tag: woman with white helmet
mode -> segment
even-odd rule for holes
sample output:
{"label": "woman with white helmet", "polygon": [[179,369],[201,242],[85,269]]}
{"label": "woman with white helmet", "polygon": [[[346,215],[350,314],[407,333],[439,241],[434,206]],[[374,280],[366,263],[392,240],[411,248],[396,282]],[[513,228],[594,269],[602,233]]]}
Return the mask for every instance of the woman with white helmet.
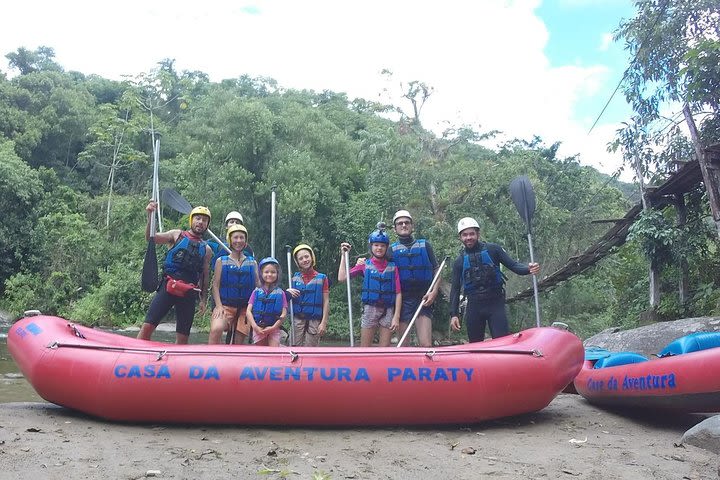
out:
{"label": "woman with white helmet", "polygon": [[459,238],[465,248],[453,264],[450,303],[451,327],[456,331],[460,331],[459,306],[459,296],[462,288],[467,299],[465,318],[469,341],[476,342],[484,340],[486,323],[489,327],[492,339],[510,334],[505,305],[505,278],[500,269],[500,263],[518,275],[538,274],[540,267],[537,263],[524,264],[512,259],[500,245],[481,241],[479,237],[481,227],[474,218],[466,217],[459,220],[457,228]]}

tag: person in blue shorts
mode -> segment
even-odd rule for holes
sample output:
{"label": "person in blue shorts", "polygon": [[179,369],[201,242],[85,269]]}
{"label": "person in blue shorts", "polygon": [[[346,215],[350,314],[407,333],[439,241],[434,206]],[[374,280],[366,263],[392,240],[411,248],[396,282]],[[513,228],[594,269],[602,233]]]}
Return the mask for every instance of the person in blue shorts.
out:
{"label": "person in blue shorts", "polygon": [[[413,238],[414,227],[413,218],[408,210],[398,210],[393,217],[393,227],[399,239],[391,245],[393,261],[398,269],[402,294],[402,306],[400,316],[399,339],[404,335],[415,312],[421,309],[414,323],[418,346],[427,347],[432,346],[432,321],[433,307],[439,291],[439,281],[430,289],[432,280],[438,268],[438,264],[431,245],[428,240]],[[411,343],[406,339],[403,346],[407,346]]]}

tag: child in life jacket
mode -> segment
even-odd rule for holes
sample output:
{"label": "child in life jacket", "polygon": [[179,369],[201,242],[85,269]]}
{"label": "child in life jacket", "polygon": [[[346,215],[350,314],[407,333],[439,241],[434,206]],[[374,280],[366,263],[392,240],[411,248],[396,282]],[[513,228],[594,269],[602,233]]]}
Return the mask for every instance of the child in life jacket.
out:
{"label": "child in life jacket", "polygon": [[279,346],[281,338],[281,326],[287,313],[287,303],[285,292],[277,286],[280,273],[280,264],[275,258],[267,257],[260,261],[259,265],[261,284],[262,286],[254,290],[249,300],[246,315],[253,332],[253,344],[268,346]]}
{"label": "child in life jacket", "polygon": [[[397,331],[399,325],[402,297],[398,270],[393,262],[388,260],[389,237],[385,231],[385,224],[381,222],[373,232],[369,235],[368,242],[370,249],[371,259],[359,258],[355,266],[351,268],[349,274],[351,278],[360,275],[364,276],[361,298],[363,306],[363,311],[361,321],[361,346],[371,346],[379,328],[379,346],[390,346],[392,334]],[[343,255],[352,248],[349,243],[341,243],[341,260],[337,278],[342,283],[347,277]]]}
{"label": "child in life jacket", "polygon": [[258,271],[258,265],[253,257],[245,254],[249,235],[247,229],[242,225],[236,224],[229,227],[227,234],[227,241],[233,254],[220,256],[215,260],[212,288],[212,294],[215,306],[212,314],[209,338],[208,344],[219,344],[222,340],[223,331],[229,331],[232,343],[243,344],[249,335],[250,327],[246,317],[246,310],[251,294],[259,284]]}
{"label": "child in life jacket", "polygon": [[313,248],[306,244],[299,244],[293,251],[293,255],[296,265],[301,269],[293,275],[288,293],[292,296],[292,303],[294,318],[294,346],[318,346],[322,335],[326,332],[329,313],[329,283],[327,275],[315,271],[316,260]]}

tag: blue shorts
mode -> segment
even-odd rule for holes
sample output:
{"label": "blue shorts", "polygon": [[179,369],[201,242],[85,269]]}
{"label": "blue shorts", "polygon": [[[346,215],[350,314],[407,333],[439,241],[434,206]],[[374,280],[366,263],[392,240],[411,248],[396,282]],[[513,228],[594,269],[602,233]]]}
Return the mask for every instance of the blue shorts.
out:
{"label": "blue shorts", "polygon": [[[422,301],[422,297],[407,297],[403,294],[400,318],[400,323],[409,323],[420,305]],[[434,304],[432,305],[422,307],[419,316],[426,316],[431,319],[433,318],[433,312]]]}

